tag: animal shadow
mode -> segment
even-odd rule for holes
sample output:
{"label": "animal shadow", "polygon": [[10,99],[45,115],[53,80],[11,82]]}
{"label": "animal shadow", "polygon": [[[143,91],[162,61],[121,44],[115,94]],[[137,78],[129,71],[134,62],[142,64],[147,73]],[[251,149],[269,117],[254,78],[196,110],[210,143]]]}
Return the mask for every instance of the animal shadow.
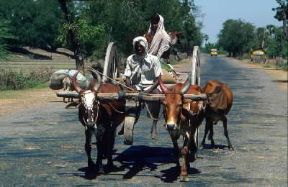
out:
{"label": "animal shadow", "polygon": [[85,167],[83,168],[79,168],[78,171],[80,171],[84,173],[84,175],[76,175],[79,176],[88,180],[92,180],[97,178],[98,175],[95,171],[95,169],[87,168],[89,167]]}
{"label": "animal shadow", "polygon": [[[144,169],[149,171],[149,175],[153,177],[160,178],[164,182],[170,183],[177,180],[180,174],[180,167],[177,159],[174,155],[173,148],[154,147],[142,146],[132,146],[118,155],[115,160],[121,163],[121,168],[128,171],[123,175],[123,179],[130,179],[138,174],[138,175],[142,175],[138,173]],[[198,169],[194,168],[190,168],[188,172],[191,174],[196,174],[201,172]],[[161,166],[167,164],[172,164],[170,163],[177,165],[167,169],[161,170]],[[158,175],[158,169],[162,173]]]}
{"label": "animal shadow", "polygon": [[205,149],[220,149],[225,150],[223,149],[228,149],[228,146],[224,145],[219,144],[221,145],[216,145],[212,146],[211,144],[206,144],[202,145],[202,148]]}
{"label": "animal shadow", "polygon": [[[173,148],[141,146],[132,146],[120,153],[114,152],[114,156],[116,155],[114,162],[118,162],[117,166],[110,168],[104,166],[105,174],[97,174],[96,168],[91,168],[93,169],[87,167],[79,168],[78,171],[84,172],[77,175],[77,176],[90,180],[96,179],[99,175],[122,175],[124,179],[130,179],[136,176],[141,176],[141,175],[154,177],[158,178],[162,181],[167,183],[171,183],[179,178],[180,174],[180,167],[177,159],[174,155]],[[189,175],[201,173],[198,169],[191,167],[188,171]],[[168,169],[163,165],[168,164],[176,164]]]}
{"label": "animal shadow", "polygon": [[[172,167],[168,169],[160,171],[164,174],[161,177],[161,179],[162,181],[167,183],[171,183],[177,180],[180,175],[180,166],[178,165],[174,166],[176,167]],[[188,173],[189,175],[198,174],[202,172],[196,168],[191,167],[193,168],[189,168]]]}

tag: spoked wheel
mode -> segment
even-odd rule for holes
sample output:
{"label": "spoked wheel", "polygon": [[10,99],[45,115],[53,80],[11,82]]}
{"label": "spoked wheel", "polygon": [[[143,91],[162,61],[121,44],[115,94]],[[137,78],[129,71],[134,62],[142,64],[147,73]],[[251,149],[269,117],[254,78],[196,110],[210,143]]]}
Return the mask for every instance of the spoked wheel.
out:
{"label": "spoked wheel", "polygon": [[137,111],[139,106],[137,101],[127,99],[126,102],[125,108],[126,116],[124,122],[124,144],[127,145],[132,145],[133,143],[133,135],[134,125],[135,125],[138,113],[138,111]]}
{"label": "spoked wheel", "polygon": [[192,63],[191,71],[192,85],[196,85],[200,86],[200,55],[199,48],[198,46],[194,46],[193,50]]}
{"label": "spoked wheel", "polygon": [[133,116],[127,116],[125,117],[124,126],[124,144],[127,145],[132,145],[133,143],[133,133],[135,121],[135,117]]}
{"label": "spoked wheel", "polygon": [[[198,46],[194,46],[193,51],[192,62],[191,75],[192,81],[192,85],[196,85],[200,86],[200,55],[199,48]],[[197,148],[199,147],[198,136],[199,132],[198,134],[198,127],[195,133],[195,140]]]}
{"label": "spoked wheel", "polygon": [[110,42],[108,45],[106,52],[104,66],[102,82],[111,82],[111,79],[115,80],[119,75],[119,64],[120,66],[119,58],[117,52],[117,47],[115,42]]}

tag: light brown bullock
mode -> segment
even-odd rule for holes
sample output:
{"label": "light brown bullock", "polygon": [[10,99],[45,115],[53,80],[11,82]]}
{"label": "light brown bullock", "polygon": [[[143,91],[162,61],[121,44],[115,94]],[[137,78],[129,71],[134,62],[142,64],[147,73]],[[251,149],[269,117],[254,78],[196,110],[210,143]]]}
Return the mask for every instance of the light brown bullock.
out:
{"label": "light brown bullock", "polygon": [[227,118],[226,116],[229,112],[232,106],[233,102],[233,94],[231,89],[225,84],[219,81],[215,80],[211,80],[207,82],[203,88],[203,90],[207,95],[208,99],[208,103],[206,107],[205,118],[206,122],[205,129],[205,133],[202,142],[203,147],[205,144],[205,140],[208,133],[210,131],[208,138],[211,142],[211,146],[214,147],[215,143],[213,139],[213,124],[215,124],[216,125],[218,121],[222,121],[223,123],[224,130],[224,134],[227,139],[229,149],[233,149],[233,147],[231,143],[228,135],[227,124]]}
{"label": "light brown bullock", "polygon": [[[196,130],[200,125],[204,117],[204,101],[194,101],[190,99],[184,97],[185,93],[189,94],[193,94],[197,95],[202,93],[199,86],[190,84],[190,78],[184,84],[178,83],[172,87],[168,89],[160,80],[160,84],[161,89],[165,95],[163,102],[164,106],[164,111],[165,125],[169,133],[173,143],[174,149],[179,160],[179,164],[181,158],[178,156],[182,156],[184,162],[182,163],[181,168],[180,177],[186,178],[188,174],[188,170],[190,167],[190,160],[193,161],[195,160],[195,155],[197,148],[195,137]],[[179,149],[177,141],[182,134],[184,141],[183,146],[180,150],[181,155],[179,153]]]}
{"label": "light brown bullock", "polygon": [[[85,149],[88,159],[88,169],[94,169],[94,167],[99,174],[104,172],[102,161],[103,155],[107,158],[107,170],[111,169],[113,167],[112,152],[114,145],[115,137],[115,133],[117,126],[121,124],[124,120],[125,100],[101,100],[101,101],[97,99],[97,93],[118,93],[120,90],[120,86],[108,83],[100,83],[102,84],[91,83],[90,88],[85,90],[80,87],[76,80],[77,73],[72,79],[72,83],[75,89],[80,95],[79,116],[79,120],[85,128],[85,135],[86,139],[85,144]],[[97,144],[97,158],[96,165],[93,163],[91,155],[92,135],[96,136]],[[101,82],[100,74],[97,74],[97,82]]]}

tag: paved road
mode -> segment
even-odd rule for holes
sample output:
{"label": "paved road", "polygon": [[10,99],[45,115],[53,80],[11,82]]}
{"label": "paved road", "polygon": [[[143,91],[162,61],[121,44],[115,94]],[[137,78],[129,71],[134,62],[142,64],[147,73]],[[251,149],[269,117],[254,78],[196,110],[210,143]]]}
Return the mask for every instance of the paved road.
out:
{"label": "paved road", "polygon": [[[189,172],[189,182],[181,183],[176,174],[175,160],[172,154],[172,145],[167,133],[163,126],[163,118],[159,123],[159,140],[150,140],[150,122],[146,117],[144,111],[135,129],[135,141],[133,146],[123,146],[123,137],[117,137],[115,157],[115,165],[119,166],[119,170],[106,175],[97,176],[87,172],[86,163],[86,156],[84,150],[84,129],[77,120],[77,111],[73,109],[65,110],[62,102],[57,98],[41,108],[32,108],[0,118],[0,186],[155,186],[190,186],[194,185],[221,186],[241,185],[264,186],[287,186],[287,98],[286,93],[280,91],[277,86],[265,73],[258,69],[247,69],[245,66],[223,57],[212,57],[201,57],[202,62],[201,71],[201,84],[210,79],[216,79],[226,82],[234,90],[235,101],[231,112],[228,117],[229,122],[228,127],[232,143],[236,151],[229,151],[226,146],[226,141],[223,135],[223,129],[221,124],[214,127],[215,131],[215,141],[219,149],[210,149],[209,144],[199,150],[197,159]],[[200,138],[203,134],[204,125],[200,129]]]}

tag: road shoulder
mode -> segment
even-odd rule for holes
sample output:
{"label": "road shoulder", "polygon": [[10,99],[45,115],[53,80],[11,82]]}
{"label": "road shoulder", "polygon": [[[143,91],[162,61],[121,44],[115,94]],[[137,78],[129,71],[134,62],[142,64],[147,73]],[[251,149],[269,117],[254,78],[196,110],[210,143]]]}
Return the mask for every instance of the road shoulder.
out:
{"label": "road shoulder", "polygon": [[233,58],[229,58],[234,62],[239,63],[247,67],[247,68],[256,69],[260,69],[264,71],[268,76],[270,76],[273,82],[277,83],[278,86],[280,90],[285,91],[287,94],[288,90],[288,72],[283,70],[277,69],[271,65],[267,64],[260,64],[252,63],[248,60],[240,60]]}

